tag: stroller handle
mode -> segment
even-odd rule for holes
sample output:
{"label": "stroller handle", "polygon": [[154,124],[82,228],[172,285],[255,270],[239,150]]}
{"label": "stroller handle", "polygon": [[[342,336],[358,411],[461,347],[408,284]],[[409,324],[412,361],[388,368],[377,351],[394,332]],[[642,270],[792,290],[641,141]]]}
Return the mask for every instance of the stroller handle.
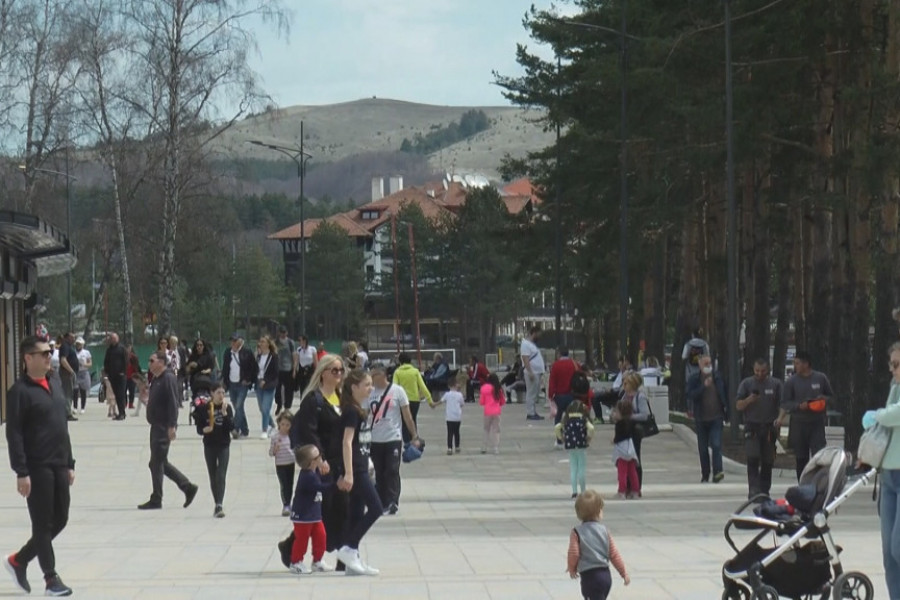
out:
{"label": "stroller handle", "polygon": [[870,480],[875,478],[878,472],[878,468],[871,468],[870,470],[860,475],[827,505],[823,509],[822,511],[827,518],[861,487],[867,486]]}

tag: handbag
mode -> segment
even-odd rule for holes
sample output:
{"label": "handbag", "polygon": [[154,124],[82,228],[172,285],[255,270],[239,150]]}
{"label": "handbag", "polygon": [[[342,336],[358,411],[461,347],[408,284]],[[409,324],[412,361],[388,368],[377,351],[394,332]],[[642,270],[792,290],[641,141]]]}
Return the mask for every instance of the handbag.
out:
{"label": "handbag", "polygon": [[654,436],[660,433],[660,431],[654,415],[648,397],[648,403],[649,415],[645,422],[636,422],[640,430],[642,439]]}
{"label": "handbag", "polygon": [[859,442],[857,453],[857,458],[861,463],[866,464],[880,470],[884,458],[892,438],[893,428],[887,427],[880,424],[876,424],[863,432]]}

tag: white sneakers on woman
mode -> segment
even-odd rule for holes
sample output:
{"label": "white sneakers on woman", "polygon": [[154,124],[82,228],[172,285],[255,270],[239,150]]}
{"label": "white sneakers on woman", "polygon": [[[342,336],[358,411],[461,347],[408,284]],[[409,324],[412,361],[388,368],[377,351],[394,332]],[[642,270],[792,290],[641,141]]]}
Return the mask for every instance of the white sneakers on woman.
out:
{"label": "white sneakers on woman", "polygon": [[344,563],[347,575],[367,575],[371,576],[378,575],[380,571],[373,567],[369,566],[362,562],[358,551],[347,546],[343,546],[335,552],[338,560]]}

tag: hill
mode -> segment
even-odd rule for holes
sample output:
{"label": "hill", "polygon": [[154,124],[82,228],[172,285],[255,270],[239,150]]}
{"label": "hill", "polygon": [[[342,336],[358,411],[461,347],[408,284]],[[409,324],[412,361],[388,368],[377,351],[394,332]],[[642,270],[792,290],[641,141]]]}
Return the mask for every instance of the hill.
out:
{"label": "hill", "polygon": [[469,109],[483,111],[492,122],[489,129],[428,156],[432,169],[438,172],[459,171],[477,171],[495,178],[499,177],[499,168],[504,154],[520,157],[530,151],[553,143],[553,135],[534,122],[541,113],[514,107],[475,107],[426,105],[395,100],[372,98],[330,105],[285,107],[250,117],[238,123],[219,139],[217,149],[233,160],[250,159],[271,160],[278,157],[270,151],[245,143],[251,139],[297,143],[300,135],[300,121],[304,121],[304,150],[313,155],[315,163],[335,162],[361,154],[399,151],[404,139],[411,139],[457,122]]}

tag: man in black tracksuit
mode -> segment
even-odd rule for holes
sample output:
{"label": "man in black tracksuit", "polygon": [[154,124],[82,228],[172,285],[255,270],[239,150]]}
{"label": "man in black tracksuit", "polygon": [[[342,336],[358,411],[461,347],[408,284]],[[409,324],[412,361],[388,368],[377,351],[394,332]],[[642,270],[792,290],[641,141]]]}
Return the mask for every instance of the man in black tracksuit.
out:
{"label": "man in black tracksuit", "polygon": [[170,444],[176,437],[177,419],[181,397],[176,374],[168,367],[168,359],[165,351],[158,351],[150,356],[149,370],[153,377],[149,390],[149,397],[146,414],[147,421],[150,425],[150,458],[149,467],[151,472],[152,494],[149,501],[137,507],[142,510],[162,508],[163,487],[163,476],[167,477],[173,481],[185,495],[184,508],[189,507],[199,488],[176,468],[167,461]]}
{"label": "man in black tracksuit", "polygon": [[20,354],[24,359],[25,373],[8,391],[6,435],[11,466],[17,477],[17,491],[26,499],[32,526],[32,536],[18,552],[7,557],[2,563],[22,590],[30,593],[31,589],[26,576],[27,564],[36,557],[44,574],[47,596],[68,596],[73,592],[61,581],[55,570],[55,557],[51,541],[66,527],[70,503],[70,487],[74,481],[74,461],[67,425],[69,398],[65,398],[59,385],[51,385],[47,378],[50,367],[51,352],[49,344],[35,337],[26,337],[20,344]]}
{"label": "man in black tracksuit", "polygon": [[127,393],[126,374],[128,359],[128,353],[119,342],[118,334],[114,332],[109,334],[108,345],[104,360],[104,377],[108,379],[114,393],[118,414],[115,420],[125,420],[126,397]]}

